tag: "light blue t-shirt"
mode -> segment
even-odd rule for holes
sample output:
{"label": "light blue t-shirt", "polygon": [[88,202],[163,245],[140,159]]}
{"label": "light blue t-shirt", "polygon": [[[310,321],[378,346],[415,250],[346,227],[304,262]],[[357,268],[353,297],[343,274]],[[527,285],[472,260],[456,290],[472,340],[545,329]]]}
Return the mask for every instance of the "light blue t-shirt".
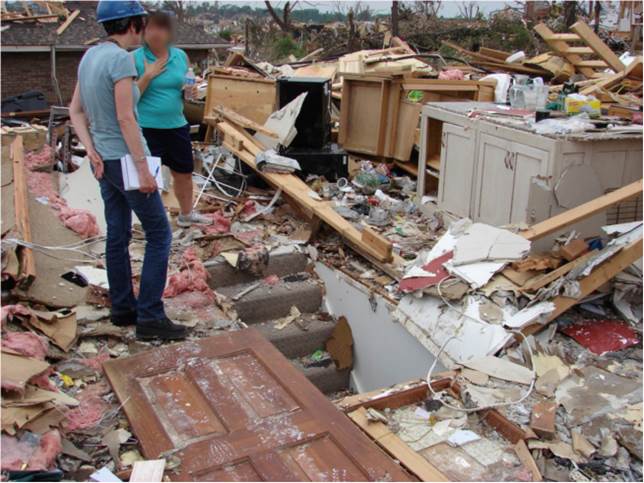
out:
{"label": "light blue t-shirt", "polygon": [[[78,79],[82,106],[90,125],[90,131],[95,148],[104,160],[112,160],[119,159],[130,152],[123,137],[117,116],[114,93],[114,86],[117,81],[129,77],[135,78],[137,74],[131,55],[124,49],[112,42],[105,42],[89,49],[82,58],[78,70]],[[140,96],[138,86],[133,81],[133,96],[134,114],[138,119],[137,104]],[[150,154],[140,127],[137,127],[146,155]]]}
{"label": "light blue t-shirt", "polygon": [[[189,68],[187,54],[182,50],[171,46],[169,50],[168,60],[164,71],[151,80],[141,96],[138,107],[140,117],[139,122],[143,128],[172,129],[186,126],[187,121],[183,113],[183,88],[186,74]],[[155,62],[158,58],[145,46],[134,51],[135,66],[139,77],[143,75],[145,68],[144,59],[149,63]]]}

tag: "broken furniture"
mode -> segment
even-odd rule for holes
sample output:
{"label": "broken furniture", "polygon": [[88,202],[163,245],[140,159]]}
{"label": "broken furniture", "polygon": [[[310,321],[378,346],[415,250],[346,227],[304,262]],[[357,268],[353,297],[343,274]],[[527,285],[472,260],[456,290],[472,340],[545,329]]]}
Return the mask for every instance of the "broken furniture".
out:
{"label": "broken furniture", "polygon": [[[421,125],[421,145],[418,174],[418,190],[419,200],[424,195],[425,175],[438,179],[438,206],[456,215],[498,226],[511,223],[533,224],[642,178],[642,132],[632,134],[614,133],[610,131],[561,135],[539,135],[532,131],[527,124],[518,121],[511,111],[504,111],[494,104],[473,102],[463,103],[430,103],[423,107]],[[596,234],[599,226],[641,219],[642,196],[625,204],[619,205],[581,230],[585,236]]]}
{"label": "broken furniture", "polygon": [[393,158],[400,161],[408,161],[411,156],[418,126],[420,110],[424,102],[431,102],[464,100],[493,101],[494,95],[495,81],[462,81],[409,78],[390,76],[363,76],[347,75],[343,77],[340,123],[338,142],[345,150],[386,158]]}
{"label": "broken furniture", "polygon": [[[521,451],[521,443],[525,444],[528,433],[494,409],[477,411],[480,421],[476,425],[481,432],[449,427],[448,420],[435,417],[442,404],[433,399],[425,381],[410,381],[390,388],[346,397],[335,402],[336,406],[346,413],[357,425],[412,473],[422,481],[513,481],[526,470],[533,474],[528,481],[538,481],[540,476],[532,457]],[[461,389],[454,379],[455,373],[446,373],[445,377],[438,377],[431,383],[434,392],[447,391],[456,400],[460,399]],[[498,453],[501,447],[514,456],[515,464],[495,465],[493,453]],[[493,442],[484,436],[483,431],[498,433]],[[452,417],[456,419],[464,414],[452,411]],[[393,413],[401,413],[401,418],[395,417]],[[445,435],[438,435],[444,429]]]}
{"label": "broken furniture", "polygon": [[174,471],[165,470],[172,479],[183,481],[298,481],[343,480],[352,481],[377,480],[407,481],[411,478],[399,466],[354,426],[273,346],[255,330],[248,329],[199,340],[164,346],[126,358],[115,359],[103,364],[106,374],[120,401],[147,458],[175,457],[180,463]]}
{"label": "broken furniture", "polygon": [[207,116],[213,115],[213,107],[223,106],[261,125],[265,122],[276,109],[276,84],[274,80],[261,78],[249,78],[226,75],[209,75],[208,80],[208,88],[204,113]]}
{"label": "broken furniture", "polygon": [[329,181],[348,176],[348,156],[346,152],[331,142],[331,79],[316,77],[301,78],[295,77],[285,77],[277,80],[278,100],[278,107],[281,109],[301,95],[307,93],[295,123],[297,133],[288,146],[280,148],[280,154],[297,160],[301,169],[300,175],[304,180],[308,174],[323,175]]}

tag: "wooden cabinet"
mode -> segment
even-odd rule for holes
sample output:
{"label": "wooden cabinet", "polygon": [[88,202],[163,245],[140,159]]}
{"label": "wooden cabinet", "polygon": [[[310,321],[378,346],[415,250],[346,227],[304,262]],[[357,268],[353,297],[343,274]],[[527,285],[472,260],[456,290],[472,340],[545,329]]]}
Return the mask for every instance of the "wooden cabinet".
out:
{"label": "wooden cabinet", "polygon": [[[438,179],[437,207],[455,215],[495,225],[516,224],[532,224],[620,187],[642,178],[642,135],[625,135],[605,133],[591,133],[563,136],[535,134],[528,126],[508,117],[485,117],[485,112],[500,109],[496,105],[489,103],[467,102],[426,103],[421,112],[421,144],[418,174],[418,200],[422,200],[425,193],[424,174]],[[614,208],[604,217],[584,226],[582,232],[585,236],[595,235],[602,224],[619,223],[641,219],[642,196]],[[571,167],[584,166],[585,177],[579,180],[585,187],[577,190],[576,180],[571,180]],[[567,175],[565,203],[559,203],[555,188]],[[482,116],[470,115],[477,110]]]}

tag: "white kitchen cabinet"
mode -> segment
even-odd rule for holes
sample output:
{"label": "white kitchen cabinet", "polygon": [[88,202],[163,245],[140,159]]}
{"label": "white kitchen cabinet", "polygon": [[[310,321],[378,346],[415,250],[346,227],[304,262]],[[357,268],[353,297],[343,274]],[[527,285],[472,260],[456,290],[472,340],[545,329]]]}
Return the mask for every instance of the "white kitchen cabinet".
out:
{"label": "white kitchen cabinet", "polygon": [[[642,178],[642,134],[587,133],[564,136],[535,134],[530,127],[516,120],[500,117],[470,116],[471,111],[484,111],[499,108],[491,103],[462,102],[461,103],[428,103],[422,108],[421,128],[426,129],[419,138],[429,146],[420,152],[428,154],[419,160],[419,172],[423,172],[426,162],[440,155],[440,166],[437,203],[439,208],[456,215],[495,225],[516,224],[532,224],[603,194]],[[584,235],[593,236],[603,222],[623,222],[641,219],[642,201],[641,197],[614,208],[605,215],[583,225]],[[576,189],[566,190],[566,208],[558,203],[555,186],[564,182]],[[578,166],[583,166],[584,177],[576,179],[571,174],[579,172]],[[418,185],[418,194],[421,201],[424,188]],[[581,188],[576,183],[584,184]]]}
{"label": "white kitchen cabinet", "polygon": [[474,140],[472,130],[453,124],[445,123],[443,126],[440,157],[440,177],[442,181],[439,185],[438,197],[442,205],[449,206],[449,211],[460,216],[469,216],[470,210],[470,197],[463,194],[471,192],[474,173]]}

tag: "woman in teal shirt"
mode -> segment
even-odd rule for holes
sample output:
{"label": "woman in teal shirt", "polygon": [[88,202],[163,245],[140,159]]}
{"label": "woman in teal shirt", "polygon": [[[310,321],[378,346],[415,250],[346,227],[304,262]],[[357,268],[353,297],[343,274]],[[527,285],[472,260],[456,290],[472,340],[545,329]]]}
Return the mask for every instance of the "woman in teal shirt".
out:
{"label": "woman in teal shirt", "polygon": [[137,82],[141,95],[138,105],[139,121],[152,155],[160,157],[163,163],[169,167],[172,173],[175,194],[180,206],[180,213],[176,223],[182,227],[187,227],[194,223],[212,223],[211,219],[193,211],[192,173],[194,168],[190,135],[190,127],[183,113],[183,93],[185,77],[189,69],[189,59],[183,50],[171,46],[174,30],[172,17],[165,12],[157,11],[149,14],[144,34],[144,46],[134,51],[135,65],[139,76]]}

